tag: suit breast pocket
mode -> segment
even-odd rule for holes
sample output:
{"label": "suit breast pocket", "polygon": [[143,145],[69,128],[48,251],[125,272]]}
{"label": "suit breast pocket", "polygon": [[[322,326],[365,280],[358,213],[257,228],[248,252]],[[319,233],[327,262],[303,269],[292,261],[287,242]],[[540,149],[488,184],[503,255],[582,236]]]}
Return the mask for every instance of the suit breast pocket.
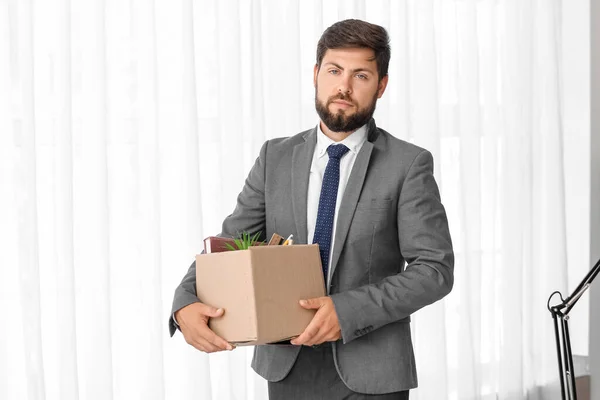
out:
{"label": "suit breast pocket", "polygon": [[358,202],[352,223],[352,232],[362,237],[365,235],[371,235],[379,231],[389,229],[395,218],[396,213],[391,199],[381,198],[368,198]]}

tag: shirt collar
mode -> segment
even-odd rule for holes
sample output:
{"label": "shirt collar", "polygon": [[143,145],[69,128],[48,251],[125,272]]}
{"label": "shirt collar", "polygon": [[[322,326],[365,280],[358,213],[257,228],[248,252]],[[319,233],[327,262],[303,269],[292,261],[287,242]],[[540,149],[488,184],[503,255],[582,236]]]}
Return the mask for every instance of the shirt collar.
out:
{"label": "shirt collar", "polygon": [[317,128],[317,155],[319,158],[325,155],[328,147],[332,144],[343,144],[353,153],[357,154],[360,149],[366,140],[367,136],[367,126],[366,124],[361,127],[340,142],[336,142],[331,139],[325,135],[322,131],[319,122]]}

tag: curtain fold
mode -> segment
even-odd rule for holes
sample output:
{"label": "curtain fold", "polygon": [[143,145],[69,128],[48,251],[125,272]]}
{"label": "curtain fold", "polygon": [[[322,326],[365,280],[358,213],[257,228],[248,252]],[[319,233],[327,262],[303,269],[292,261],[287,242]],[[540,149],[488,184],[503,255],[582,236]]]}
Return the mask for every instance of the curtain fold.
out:
{"label": "curtain fold", "polygon": [[209,356],[191,349],[179,334],[170,339],[166,325],[173,293],[206,236],[219,232],[222,219],[234,209],[236,198],[264,140],[293,134],[315,126],[313,71],[317,41],[325,28],[341,18],[361,18],[387,27],[391,38],[390,84],[375,113],[376,123],[397,137],[427,148],[435,156],[435,173],[447,211],[456,254],[455,286],[449,297],[414,314],[412,328],[420,387],[411,392],[411,399],[550,399],[556,397],[558,381],[552,322],[545,306],[548,295],[555,290],[566,292],[570,267],[567,255],[563,140],[560,37],[562,20],[558,1],[534,0],[273,1],[101,0],[37,2],[10,0],[0,4],[0,311],[4,316],[0,333],[0,397],[13,399],[266,399],[266,383],[250,369],[251,347]]}

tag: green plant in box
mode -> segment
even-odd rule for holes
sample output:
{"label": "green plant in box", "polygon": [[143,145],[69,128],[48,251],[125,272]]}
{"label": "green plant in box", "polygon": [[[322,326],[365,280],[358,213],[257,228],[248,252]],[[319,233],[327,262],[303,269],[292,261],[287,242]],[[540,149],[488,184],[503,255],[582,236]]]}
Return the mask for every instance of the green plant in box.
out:
{"label": "green plant in box", "polygon": [[258,232],[252,236],[247,232],[243,232],[241,236],[235,239],[234,238],[236,248],[227,242],[225,245],[228,250],[232,251],[239,250],[244,250],[249,248],[249,247],[258,245],[263,243],[258,241],[259,235],[260,237],[260,232]]}

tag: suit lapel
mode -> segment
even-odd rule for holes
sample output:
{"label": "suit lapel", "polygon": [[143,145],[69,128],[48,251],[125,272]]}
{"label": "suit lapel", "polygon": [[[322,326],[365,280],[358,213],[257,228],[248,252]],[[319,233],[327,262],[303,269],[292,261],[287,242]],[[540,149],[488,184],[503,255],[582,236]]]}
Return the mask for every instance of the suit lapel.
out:
{"label": "suit lapel", "polygon": [[297,235],[295,243],[307,243],[307,200],[310,169],[316,143],[316,128],[303,135],[304,141],[294,147],[293,152],[291,177],[292,195],[292,204]]}
{"label": "suit lapel", "polygon": [[357,156],[345,189],[338,213],[331,265],[331,277],[334,274],[351,224],[358,200],[360,196],[368,168],[372,152],[374,146],[372,142],[377,138],[378,134],[373,118],[368,125],[368,139],[363,145]]}

